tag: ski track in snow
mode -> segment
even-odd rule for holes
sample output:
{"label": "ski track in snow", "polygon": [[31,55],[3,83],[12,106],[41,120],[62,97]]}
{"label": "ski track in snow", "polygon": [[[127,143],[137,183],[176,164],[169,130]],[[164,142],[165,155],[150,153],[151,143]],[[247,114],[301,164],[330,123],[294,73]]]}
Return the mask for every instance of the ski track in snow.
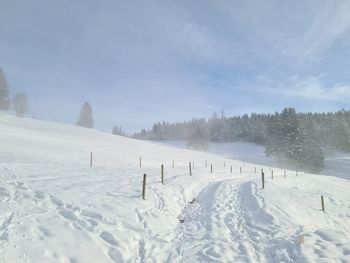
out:
{"label": "ski track in snow", "polygon": [[183,225],[178,228],[177,234],[180,238],[176,240],[176,251],[169,256],[168,262],[174,262],[175,257],[177,262],[294,262],[298,262],[298,257],[300,253],[299,245],[297,239],[298,233],[286,236],[282,226],[278,223],[274,217],[266,212],[263,198],[258,194],[256,184],[250,181],[228,180],[224,180],[210,185],[201,192],[197,200],[185,208],[183,217],[185,221]]}

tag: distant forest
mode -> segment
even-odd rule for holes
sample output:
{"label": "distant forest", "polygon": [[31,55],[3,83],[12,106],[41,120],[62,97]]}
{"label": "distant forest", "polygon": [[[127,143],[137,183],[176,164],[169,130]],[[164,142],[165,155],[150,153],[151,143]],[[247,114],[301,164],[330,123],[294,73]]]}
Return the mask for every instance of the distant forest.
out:
{"label": "distant forest", "polygon": [[220,117],[216,112],[210,119],[192,119],[191,121],[171,123],[165,121],[154,124],[151,130],[144,129],[139,132],[132,135],[133,138],[149,140],[186,140],[189,147],[206,150],[209,142],[236,142],[241,141],[254,143],[265,146],[267,155],[271,155],[281,159],[286,160],[296,166],[309,171],[318,171],[322,169],[324,165],[324,157],[325,153],[336,150],[346,152],[350,152],[350,111],[343,110],[335,112],[323,113],[297,113],[294,108],[285,108],[281,113],[277,112],[273,114],[258,114],[254,113],[241,116],[227,117],[222,113]]}

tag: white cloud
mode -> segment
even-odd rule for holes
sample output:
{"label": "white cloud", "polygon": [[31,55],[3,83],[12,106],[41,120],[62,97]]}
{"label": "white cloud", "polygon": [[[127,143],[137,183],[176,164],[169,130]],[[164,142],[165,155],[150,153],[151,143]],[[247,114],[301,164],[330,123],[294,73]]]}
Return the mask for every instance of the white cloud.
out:
{"label": "white cloud", "polygon": [[325,52],[331,48],[340,38],[348,36],[350,28],[350,21],[349,17],[350,9],[350,1],[325,1],[323,4],[315,5],[315,10],[309,18],[308,16],[308,25],[305,29],[298,37],[298,42],[301,43],[294,46],[299,49],[299,52],[295,52],[295,54],[300,54],[299,60],[302,62],[313,60],[318,61],[323,54]]}
{"label": "white cloud", "polygon": [[[296,75],[294,75],[286,79],[285,81],[278,83],[272,80],[263,79],[263,81],[259,83],[265,87],[255,89],[258,93],[266,93],[280,95],[288,97],[297,97],[305,99],[311,99],[333,101],[342,101],[350,99],[350,85],[339,84],[327,86],[321,81],[322,77],[304,77],[302,78]],[[256,86],[260,86],[257,83]]]}

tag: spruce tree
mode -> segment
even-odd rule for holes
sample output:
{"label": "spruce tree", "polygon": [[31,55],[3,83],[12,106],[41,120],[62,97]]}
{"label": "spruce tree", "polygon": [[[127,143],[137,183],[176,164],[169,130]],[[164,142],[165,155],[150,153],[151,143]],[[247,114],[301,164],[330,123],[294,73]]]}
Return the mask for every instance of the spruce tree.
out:
{"label": "spruce tree", "polygon": [[301,144],[300,151],[298,157],[298,163],[299,167],[302,167],[308,170],[315,172],[319,172],[324,166],[324,155],[319,142],[315,137],[312,127],[310,127],[311,125],[309,126],[305,126],[302,131],[302,139],[303,143]]}
{"label": "spruce tree", "polygon": [[189,127],[187,138],[187,146],[202,150],[207,150],[209,145],[209,135],[207,126],[205,120],[201,119],[202,120],[192,120]]}
{"label": "spruce tree", "polygon": [[26,94],[22,93],[19,93],[15,95],[13,99],[13,106],[15,110],[17,118],[18,117],[23,117],[27,112],[28,114],[29,106],[28,99]]}
{"label": "spruce tree", "polygon": [[303,142],[303,139],[301,133],[301,129],[297,114],[294,108],[287,108],[282,111],[281,116],[282,125],[281,126],[281,130],[284,136],[282,140],[283,150],[287,156],[287,158],[294,160],[298,160],[298,154],[300,153]]}
{"label": "spruce tree", "polygon": [[4,71],[0,68],[0,110],[5,110],[5,111],[9,110],[10,106],[9,91],[8,83],[7,82]]}
{"label": "spruce tree", "polygon": [[91,105],[87,102],[85,102],[82,107],[77,121],[76,124],[87,128],[93,128],[94,126],[93,115],[93,111]]}
{"label": "spruce tree", "polygon": [[350,152],[350,131],[349,126],[347,120],[343,111],[340,111],[335,114],[334,126],[333,139],[333,143],[335,148],[342,151],[346,152]]}
{"label": "spruce tree", "polygon": [[123,131],[122,126],[114,125],[116,126],[113,126],[112,130],[112,134],[116,135],[125,136],[126,136],[126,133]]}

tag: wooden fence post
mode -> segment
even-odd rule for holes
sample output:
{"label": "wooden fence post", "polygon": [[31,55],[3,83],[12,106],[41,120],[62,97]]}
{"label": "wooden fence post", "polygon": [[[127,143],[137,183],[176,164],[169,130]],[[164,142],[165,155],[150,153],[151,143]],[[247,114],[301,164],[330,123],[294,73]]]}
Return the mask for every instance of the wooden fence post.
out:
{"label": "wooden fence post", "polygon": [[90,156],[90,167],[92,167],[93,161],[93,154],[91,151]]}
{"label": "wooden fence post", "polygon": [[161,182],[164,186],[164,166],[162,163],[161,168]]}
{"label": "wooden fence post", "polygon": [[211,173],[213,173],[213,165],[211,163]]}
{"label": "wooden fence post", "polygon": [[146,188],[146,174],[144,174],[143,177],[143,181],[142,196],[143,200],[145,200]]}
{"label": "wooden fence post", "polygon": [[242,167],[240,167],[240,175],[242,172]]}
{"label": "wooden fence post", "polygon": [[232,164],[230,167],[231,175],[233,171],[233,169]]}
{"label": "wooden fence post", "polygon": [[271,170],[271,177],[273,181],[273,170]]}
{"label": "wooden fence post", "polygon": [[321,197],[321,201],[322,211],[325,212],[324,202],[324,198],[322,194]]}
{"label": "wooden fence post", "polygon": [[298,170],[296,170],[296,176],[298,176]]}
{"label": "wooden fence post", "polygon": [[140,156],[139,158],[139,166],[141,169],[142,165],[142,160]]}
{"label": "wooden fence post", "polygon": [[264,179],[264,174],[263,169],[261,169],[262,183],[262,189],[264,189],[265,181],[264,182],[265,177]]}
{"label": "wooden fence post", "polygon": [[189,173],[192,177],[192,166],[190,161],[189,164]]}
{"label": "wooden fence post", "polygon": [[254,167],[254,172],[256,175],[256,167]]}

